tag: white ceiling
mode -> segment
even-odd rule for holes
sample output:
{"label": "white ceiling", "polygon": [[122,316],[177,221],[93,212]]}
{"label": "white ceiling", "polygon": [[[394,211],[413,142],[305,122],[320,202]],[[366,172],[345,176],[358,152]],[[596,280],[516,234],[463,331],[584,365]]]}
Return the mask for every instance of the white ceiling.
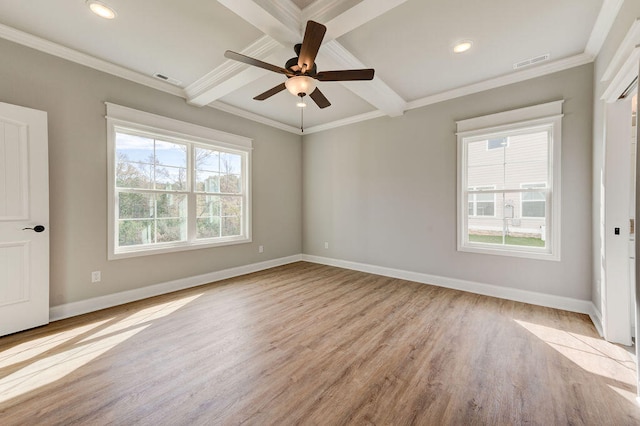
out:
{"label": "white ceiling", "polygon": [[[14,41],[184,97],[190,104],[217,108],[296,133],[300,126],[300,109],[295,106],[296,98],[284,91],[263,102],[252,100],[254,96],[284,81],[284,76],[227,60],[223,56],[227,48],[281,66],[294,55],[293,44],[301,42],[305,21],[312,19],[325,24],[328,30],[316,61],[320,70],[370,67],[377,69],[374,81],[348,83],[324,82],[317,84],[333,105],[321,111],[312,101],[304,111],[304,130],[311,132],[382,115],[397,116],[412,108],[590,62],[596,55],[613,18],[610,10],[619,0],[446,0],[135,0],[103,0],[117,11],[117,19],[105,20],[92,14],[83,0],[3,0],[0,4],[0,37]],[[550,53],[550,61],[518,70],[513,69],[513,63]],[[455,54],[450,50],[459,40],[472,40],[473,48],[465,54]],[[156,72],[180,81],[179,85],[170,85],[154,78]]]}

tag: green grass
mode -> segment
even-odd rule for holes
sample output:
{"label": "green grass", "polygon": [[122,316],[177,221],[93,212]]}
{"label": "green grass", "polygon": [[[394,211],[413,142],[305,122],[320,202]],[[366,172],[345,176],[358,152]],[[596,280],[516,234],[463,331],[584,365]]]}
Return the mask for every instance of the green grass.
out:
{"label": "green grass", "polygon": [[[518,237],[506,236],[506,245],[526,246],[535,247],[545,247],[545,242],[538,238],[522,237]],[[502,236],[486,235],[481,235],[469,234],[469,242],[474,242],[494,244],[502,244]]]}

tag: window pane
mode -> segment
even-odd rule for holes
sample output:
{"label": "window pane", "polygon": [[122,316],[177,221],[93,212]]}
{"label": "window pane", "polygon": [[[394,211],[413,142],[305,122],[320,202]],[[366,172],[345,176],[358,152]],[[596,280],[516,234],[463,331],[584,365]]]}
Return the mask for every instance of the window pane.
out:
{"label": "window pane", "polygon": [[119,246],[127,246],[149,244],[153,242],[155,231],[155,225],[153,220],[120,220],[118,222]]}
{"label": "window pane", "polygon": [[183,191],[187,189],[186,179],[187,175],[187,169],[185,168],[155,166],[155,189]]}
{"label": "window pane", "polygon": [[197,217],[212,217],[220,215],[220,196],[201,195],[197,195]]}
{"label": "window pane", "polygon": [[217,172],[202,171],[198,171],[196,177],[196,191],[201,192],[205,192],[216,193],[220,192],[220,174]]}
{"label": "window pane", "polygon": [[156,238],[156,242],[160,243],[165,242],[186,241],[186,221],[183,219],[177,219],[174,218],[170,219],[158,219],[156,226],[157,235]]}
{"label": "window pane", "polygon": [[154,214],[154,196],[149,194],[129,193],[119,192],[118,197],[119,213],[118,217],[121,219],[138,219],[153,218]]}
{"label": "window pane", "polygon": [[221,216],[240,216],[241,212],[241,197],[225,196],[220,197],[221,203]]}
{"label": "window pane", "polygon": [[468,225],[467,232],[469,242],[503,246],[514,246],[545,247],[545,221],[544,202],[523,202],[522,207],[528,213],[537,213],[536,209],[542,208],[542,215],[527,217],[523,212],[522,216],[514,210],[522,193],[516,192],[508,192],[503,194],[472,194],[478,197],[495,196],[495,202],[478,201],[476,197],[475,208],[475,216],[469,208],[467,221]]}
{"label": "window pane", "polygon": [[509,147],[505,149],[505,188],[521,188],[523,182],[543,182],[547,180],[548,174],[548,159],[547,155],[548,147],[548,132],[536,132],[510,137]]}
{"label": "window pane", "polygon": [[220,171],[220,153],[216,151],[209,149],[198,147],[196,147],[194,151],[195,153],[195,166],[196,170],[211,171]]}
{"label": "window pane", "polygon": [[197,220],[197,239],[220,237],[220,217],[214,216],[215,217],[199,218]]}
{"label": "window pane", "polygon": [[234,236],[241,235],[240,218],[238,217],[222,217],[222,236]]}
{"label": "window pane", "polygon": [[138,162],[152,164],[154,157],[154,140],[150,138],[126,134],[127,133],[116,132],[116,155],[119,160],[133,162]]}
{"label": "window pane", "polygon": [[240,175],[228,174],[230,175],[222,175],[220,178],[220,192],[225,193],[241,193],[242,183]]}
{"label": "window pane", "polygon": [[241,160],[241,156],[237,154],[225,153],[221,153],[220,156],[221,171],[226,174],[241,174],[241,166],[242,162]]}
{"label": "window pane", "polygon": [[522,217],[545,217],[545,201],[523,201],[522,206]]}
{"label": "window pane", "polygon": [[186,145],[156,140],[155,145],[155,154],[156,164],[186,168],[187,164],[187,147]]}
{"label": "window pane", "polygon": [[133,163],[125,161],[120,161],[119,157],[116,168],[116,186],[120,188],[128,188],[147,189],[152,188],[153,182],[153,166],[149,164],[139,163]]}

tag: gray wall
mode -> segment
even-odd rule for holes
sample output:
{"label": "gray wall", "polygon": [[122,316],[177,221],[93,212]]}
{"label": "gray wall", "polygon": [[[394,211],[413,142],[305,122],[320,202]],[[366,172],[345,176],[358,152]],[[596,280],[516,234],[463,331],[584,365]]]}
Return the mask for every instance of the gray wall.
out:
{"label": "gray wall", "polygon": [[[604,117],[605,113],[604,102],[600,100],[610,81],[601,82],[602,76],[634,21],[640,18],[640,0],[626,0],[623,5],[594,64],[594,104],[593,127],[593,201],[600,200],[602,195],[600,190],[603,184],[601,180],[604,150]],[[592,229],[594,242],[593,243],[593,303],[602,312],[601,281],[601,272],[602,256],[601,249],[603,242],[600,235],[601,217],[601,206],[599,202],[593,202],[593,224]]]}
{"label": "gray wall", "polygon": [[[199,108],[188,106],[183,99],[5,41],[0,39],[0,101],[47,111],[49,126],[51,266],[51,305],[54,306],[223,269],[301,253],[301,140],[299,136],[239,118],[207,107]],[[112,261],[107,261],[107,190],[105,100],[114,103],[248,137],[254,139],[252,179],[253,187],[253,243]],[[90,283],[90,273],[95,270],[102,270],[102,283]],[[265,252],[258,255],[257,246],[264,244]]]}
{"label": "gray wall", "polygon": [[[430,274],[587,300],[591,300],[591,219],[593,68],[590,64],[558,73],[410,111],[397,118],[383,118],[305,136],[303,142],[303,253]],[[456,251],[456,150],[455,121],[560,99],[565,99],[562,139],[562,235],[561,262],[534,260],[460,252]],[[324,241],[329,242],[329,249],[324,248]]]}

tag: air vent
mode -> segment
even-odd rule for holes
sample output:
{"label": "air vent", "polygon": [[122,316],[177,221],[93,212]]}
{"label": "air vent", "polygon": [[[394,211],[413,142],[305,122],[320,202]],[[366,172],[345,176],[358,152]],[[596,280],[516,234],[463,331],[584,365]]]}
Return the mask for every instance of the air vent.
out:
{"label": "air vent", "polygon": [[158,79],[174,85],[177,86],[181,86],[182,82],[174,78],[166,76],[166,75],[160,73],[156,73],[155,72],[154,77]]}
{"label": "air vent", "polygon": [[533,65],[546,61],[550,59],[550,54],[545,54],[516,63],[513,66],[514,69],[518,69],[529,66]]}

